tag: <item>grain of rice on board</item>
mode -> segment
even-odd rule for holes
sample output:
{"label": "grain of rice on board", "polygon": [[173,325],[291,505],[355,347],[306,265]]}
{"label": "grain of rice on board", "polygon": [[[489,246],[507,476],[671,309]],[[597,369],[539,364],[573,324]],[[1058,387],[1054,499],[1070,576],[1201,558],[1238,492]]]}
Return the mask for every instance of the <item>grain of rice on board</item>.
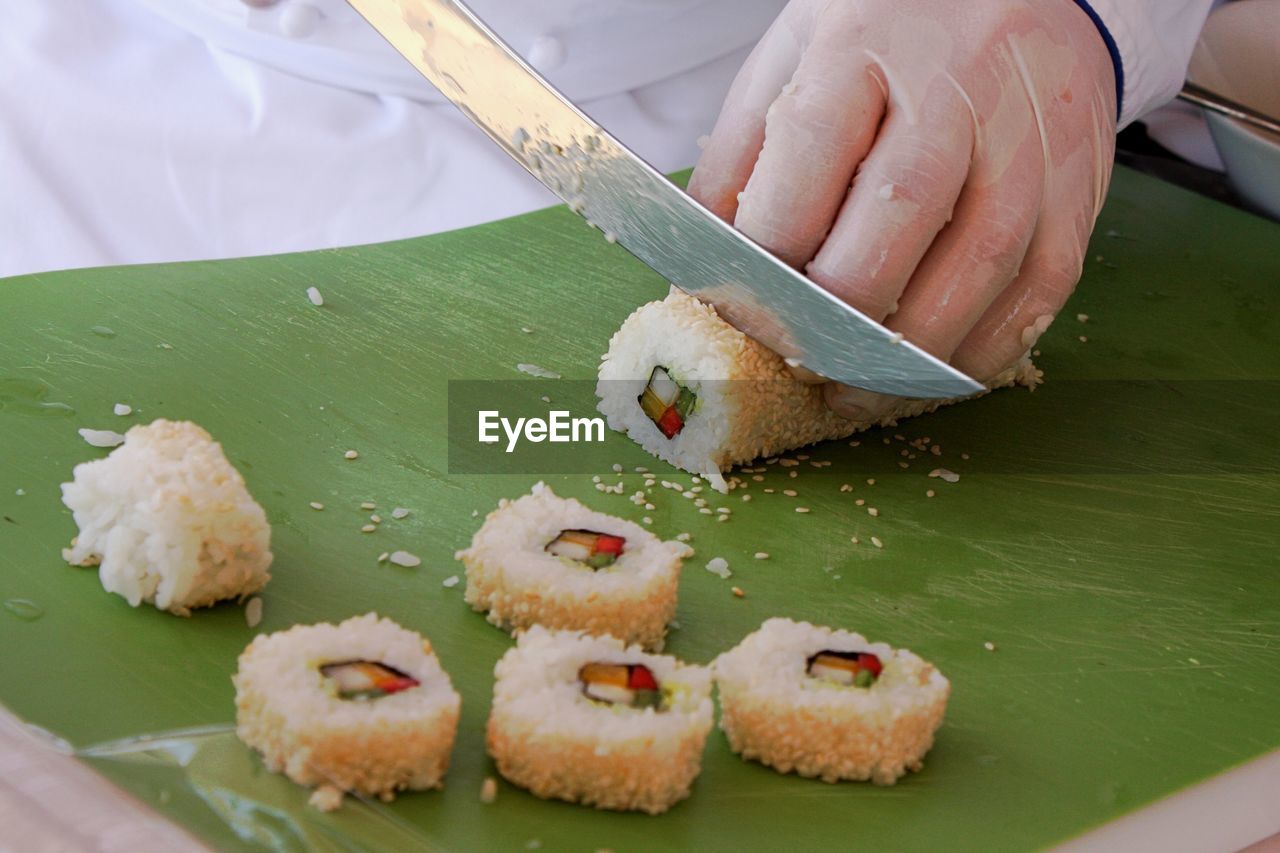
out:
{"label": "grain of rice on board", "polygon": [[123,596],[133,607],[145,602],[178,615],[231,598],[244,599],[263,588],[270,578],[270,529],[263,511],[248,492],[243,479],[211,436],[195,423],[160,420],[132,427],[122,443],[105,458],[76,465],[71,482],[62,484],[63,503],[72,511],[79,533],[62,555],[73,566],[98,567],[100,581],[107,591]]}

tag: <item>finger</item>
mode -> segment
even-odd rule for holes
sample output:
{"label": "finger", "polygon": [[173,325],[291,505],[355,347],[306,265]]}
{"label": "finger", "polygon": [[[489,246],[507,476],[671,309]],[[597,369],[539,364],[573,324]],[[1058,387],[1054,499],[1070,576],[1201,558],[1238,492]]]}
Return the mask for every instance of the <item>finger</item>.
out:
{"label": "finger", "polygon": [[900,398],[828,381],[823,387],[824,401],[828,408],[840,416],[864,425],[870,425],[880,420]]}
{"label": "finger", "polygon": [[860,168],[829,235],[805,272],[825,289],[879,321],[891,313],[923,255],[948,220],[968,174],[973,148],[973,127],[968,107],[950,83],[934,82],[920,105],[909,110],[896,102],[891,91],[887,116],[874,145]]}
{"label": "finger", "polygon": [[857,166],[870,149],[884,112],[884,92],[863,55],[822,45],[823,35],[818,33],[792,78],[767,112],[764,144],[742,196],[734,222],[738,229],[790,264],[799,268],[812,259],[825,239],[848,192]]}
{"label": "finger", "polygon": [[1032,239],[1020,272],[1010,285],[991,304],[951,356],[951,364],[979,381],[988,382],[1028,352],[1047,329],[1075,288],[1083,265],[1084,249],[1092,222],[1091,212],[1083,209],[1075,218],[1046,209]]}
{"label": "finger", "polygon": [[893,313],[884,324],[940,359],[947,360],[994,301],[1013,281],[1025,256],[1038,219],[1044,193],[1044,156],[1036,124],[1027,124],[1021,142],[1012,139],[1012,158],[1002,144],[998,159],[983,157],[977,162],[955,208],[953,219],[939,234],[912,275]]}
{"label": "finger", "polygon": [[738,196],[746,186],[764,142],[766,113],[798,67],[806,39],[789,5],[760,40],[736,76],[688,184],[688,193],[726,222],[733,222],[738,206]]}

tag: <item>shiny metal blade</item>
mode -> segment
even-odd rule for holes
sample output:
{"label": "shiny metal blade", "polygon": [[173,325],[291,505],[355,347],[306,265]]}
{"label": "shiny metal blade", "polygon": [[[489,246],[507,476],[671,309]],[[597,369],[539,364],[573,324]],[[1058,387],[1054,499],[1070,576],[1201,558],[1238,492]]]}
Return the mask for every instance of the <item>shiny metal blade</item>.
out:
{"label": "shiny metal blade", "polygon": [[679,288],[713,305],[728,322],[796,364],[840,382],[887,394],[925,398],[964,396],[983,390],[980,384],[912,345],[834,297],[721,221],[611,136],[555,90],[497,38],[464,4],[455,0],[348,0],[384,37],[466,115],[523,166],[596,227]]}

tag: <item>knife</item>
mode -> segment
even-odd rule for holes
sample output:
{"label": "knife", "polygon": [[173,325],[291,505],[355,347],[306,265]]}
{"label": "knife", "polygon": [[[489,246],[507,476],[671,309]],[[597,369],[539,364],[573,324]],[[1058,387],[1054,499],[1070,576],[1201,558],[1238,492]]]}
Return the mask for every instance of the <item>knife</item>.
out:
{"label": "knife", "polygon": [[789,365],[802,367],[839,382],[890,395],[921,398],[959,397],[983,391],[983,386],[837,299],[715,216],[619,142],[540,77],[459,0],[347,0],[391,45],[504,150],[591,224],[680,289],[712,305],[723,319],[784,357]]}

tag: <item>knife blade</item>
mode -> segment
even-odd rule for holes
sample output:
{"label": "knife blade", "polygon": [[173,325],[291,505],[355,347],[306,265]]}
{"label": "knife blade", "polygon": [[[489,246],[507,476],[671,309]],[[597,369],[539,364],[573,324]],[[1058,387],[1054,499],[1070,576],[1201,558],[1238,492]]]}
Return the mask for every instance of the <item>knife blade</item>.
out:
{"label": "knife blade", "polygon": [[496,143],[591,224],[680,289],[712,305],[725,320],[797,365],[839,382],[890,395],[923,398],[957,397],[979,392],[983,386],[840,301],[715,216],[605,131],[529,67],[460,0],[347,0],[402,55]]}

